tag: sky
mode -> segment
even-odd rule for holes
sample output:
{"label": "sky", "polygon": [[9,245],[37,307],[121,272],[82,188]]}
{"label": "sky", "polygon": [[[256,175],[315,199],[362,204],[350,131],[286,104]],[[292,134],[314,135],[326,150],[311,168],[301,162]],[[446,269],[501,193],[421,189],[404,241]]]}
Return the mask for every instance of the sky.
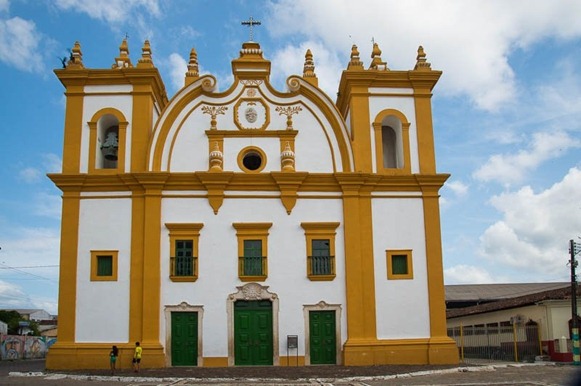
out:
{"label": "sky", "polygon": [[335,101],[340,75],[349,62],[352,44],[357,44],[365,66],[369,67],[372,41],[378,42],[390,70],[409,70],[414,68],[418,46],[422,44],[433,69],[444,71],[432,94],[437,172],[452,174],[440,193],[445,284],[463,284],[570,281],[568,241],[581,239],[581,1],[460,0],[456,1],[342,0],[231,0],[110,0],[106,2],[87,0],[0,0],[0,197],[0,308],[39,308],[57,314],[61,193],[45,175],[61,171],[64,116],[64,88],[53,73],[76,41],[80,41],[86,68],[110,68],[119,52],[119,44],[127,35],[131,60],[136,63],[145,39],[150,40],[154,64],[158,66],[170,99],[182,86],[191,47],[197,50],[201,74],[214,74],[222,91],[232,84],[231,61],[238,57],[241,44],[249,39],[249,29],[240,24],[251,16],[262,23],[253,29],[255,38],[272,64],[271,82],[282,92],[288,75],[302,75],[305,51],[311,49],[320,86]]}

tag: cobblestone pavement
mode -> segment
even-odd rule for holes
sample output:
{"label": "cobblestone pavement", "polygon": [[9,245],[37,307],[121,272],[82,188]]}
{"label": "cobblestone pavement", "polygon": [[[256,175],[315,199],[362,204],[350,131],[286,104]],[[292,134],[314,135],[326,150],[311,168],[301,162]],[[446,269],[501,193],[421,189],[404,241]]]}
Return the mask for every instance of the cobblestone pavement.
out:
{"label": "cobblestone pavement", "polygon": [[[452,386],[503,385],[545,386],[552,385],[581,386],[581,369],[570,365],[558,365],[550,363],[534,364],[496,364],[476,366],[377,366],[365,368],[355,368],[357,375],[347,376],[352,368],[343,366],[284,368],[248,368],[178,368],[143,370],[139,375],[126,370],[115,376],[105,375],[103,371],[70,372],[65,374],[61,372],[44,372],[44,361],[21,361],[10,364],[0,362],[0,385],[20,386],[24,385],[59,386],[207,386],[248,386],[253,385],[270,386],[310,386],[314,385],[329,386],[443,385]],[[228,376],[219,377],[220,373]],[[324,373],[324,377],[316,377]]]}

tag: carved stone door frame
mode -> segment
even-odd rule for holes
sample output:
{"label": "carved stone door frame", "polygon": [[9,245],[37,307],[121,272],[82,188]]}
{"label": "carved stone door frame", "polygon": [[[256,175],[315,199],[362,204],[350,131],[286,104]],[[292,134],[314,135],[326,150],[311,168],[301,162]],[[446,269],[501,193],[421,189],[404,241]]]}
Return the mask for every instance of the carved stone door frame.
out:
{"label": "carved stone door frame", "polygon": [[203,330],[202,326],[203,322],[203,316],[204,310],[202,305],[191,305],[186,302],[183,302],[178,305],[167,305],[164,307],[165,325],[165,338],[166,366],[170,367],[172,362],[171,353],[172,353],[171,340],[172,336],[171,325],[171,312],[197,312],[198,316],[198,348],[197,367],[203,367]]}
{"label": "carved stone door frame", "polygon": [[230,294],[227,299],[228,336],[228,366],[235,366],[234,324],[234,303],[239,300],[253,301],[256,300],[268,300],[272,302],[273,343],[273,366],[279,365],[279,302],[278,295],[268,291],[269,286],[263,286],[257,283],[249,283],[242,286],[237,286],[237,292]]}

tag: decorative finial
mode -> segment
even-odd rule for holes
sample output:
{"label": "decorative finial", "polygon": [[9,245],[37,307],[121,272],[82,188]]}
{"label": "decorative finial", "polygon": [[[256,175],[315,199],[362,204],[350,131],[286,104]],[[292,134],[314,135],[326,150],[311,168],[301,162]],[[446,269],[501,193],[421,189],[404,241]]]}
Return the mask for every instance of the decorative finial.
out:
{"label": "decorative finial", "polygon": [[128,68],[133,67],[133,66],[129,57],[129,50],[127,42],[127,33],[126,36],[123,40],[119,48],[120,53],[118,57],[115,58],[115,62],[112,66],[112,68]]}
{"label": "decorative finial", "polygon": [[382,61],[381,56],[382,51],[380,49],[377,43],[373,42],[373,49],[371,55],[372,61],[370,65],[370,69],[381,70],[388,70],[387,63]]}
{"label": "decorative finial", "polygon": [[422,46],[419,46],[418,51],[417,58],[416,66],[415,64],[414,70],[425,71],[431,71],[431,65],[428,61],[427,63],[426,55]]}
{"label": "decorative finial", "polygon": [[294,163],[295,165],[295,155],[290,146],[290,145],[289,141],[287,141],[284,149],[281,153],[280,155],[281,159],[281,168],[283,172],[294,172],[295,170]]}
{"label": "decorative finial", "polygon": [[364,70],[363,63],[360,59],[359,52],[356,45],[354,43],[352,46],[351,55],[351,59],[348,65],[347,69],[350,70],[355,69],[359,69]]}
{"label": "decorative finial", "polygon": [[308,49],[305,55],[305,60],[304,64],[303,77],[306,80],[310,83],[318,87],[318,79],[315,73],[315,67],[314,63],[313,56],[310,49]]}
{"label": "decorative finial", "polygon": [[221,172],[222,170],[223,158],[223,154],[217,141],[216,142],[215,140],[213,149],[209,154],[210,172]]}
{"label": "decorative finial", "polygon": [[145,40],[142,49],[142,55],[141,57],[138,61],[137,67],[144,68],[142,67],[148,68],[152,68],[154,67],[152,59],[152,54],[149,40]]}
{"label": "decorative finial", "polygon": [[254,20],[252,16],[247,21],[243,21],[242,20],[241,25],[247,26],[250,28],[249,35],[249,41],[253,41],[253,27],[261,25],[261,22],[257,20]]}
{"label": "decorative finial", "polygon": [[73,68],[80,69],[84,68],[84,66],[82,60],[82,55],[80,43],[77,40],[74,45],[74,46],[70,52],[70,55],[69,60],[66,65],[66,68]]}
{"label": "decorative finial", "polygon": [[185,75],[186,77],[186,85],[191,83],[199,78],[199,68],[197,54],[195,48],[192,48],[190,52],[189,62],[187,66],[188,70]]}

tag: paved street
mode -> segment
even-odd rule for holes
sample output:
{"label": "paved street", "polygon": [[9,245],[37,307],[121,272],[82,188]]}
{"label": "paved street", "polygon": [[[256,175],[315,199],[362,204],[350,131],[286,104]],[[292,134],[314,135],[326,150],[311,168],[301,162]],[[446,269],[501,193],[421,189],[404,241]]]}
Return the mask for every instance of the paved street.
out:
{"label": "paved street", "polygon": [[581,369],[568,365],[540,364],[500,364],[485,366],[472,366],[439,370],[430,370],[418,372],[385,376],[357,377],[338,379],[303,379],[299,380],[236,378],[214,378],[208,379],[172,377],[161,378],[153,377],[136,377],[129,373],[118,376],[86,375],[82,374],[55,374],[43,373],[44,361],[20,361],[16,362],[0,362],[0,385],[22,386],[27,385],[54,386],[147,386],[246,386],[253,385],[300,386],[313,385],[336,386],[434,385],[461,386],[496,385],[533,385],[537,386],[560,385],[581,386],[581,381],[575,382],[575,375],[579,375],[581,380]]}

